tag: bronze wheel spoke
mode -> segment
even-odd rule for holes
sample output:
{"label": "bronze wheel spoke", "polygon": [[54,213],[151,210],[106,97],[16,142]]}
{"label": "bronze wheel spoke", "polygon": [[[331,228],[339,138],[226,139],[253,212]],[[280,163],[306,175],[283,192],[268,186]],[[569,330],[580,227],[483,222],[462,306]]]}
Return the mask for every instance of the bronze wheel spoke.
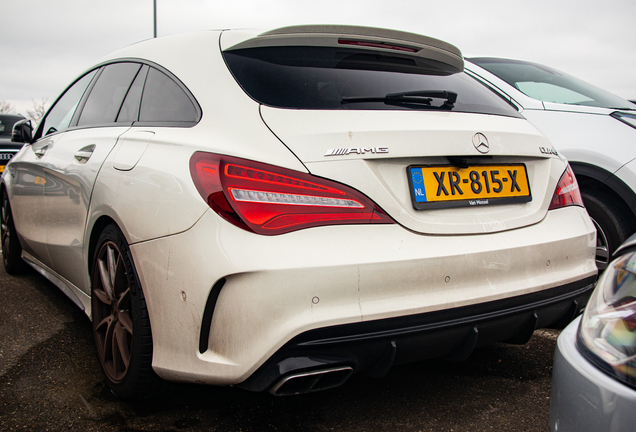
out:
{"label": "bronze wheel spoke", "polygon": [[118,302],[118,319],[121,324],[131,336],[133,333],[133,325],[132,318],[130,314],[130,289],[127,289],[120,298]]}
{"label": "bronze wheel spoke", "polygon": [[125,328],[119,323],[116,327],[115,334],[118,351],[118,363],[122,370],[119,372],[125,373],[128,367],[130,360],[129,338],[129,334]]}
{"label": "bronze wheel spoke", "polygon": [[111,300],[108,295],[104,290],[100,289],[94,289],[93,291],[93,295],[95,295],[103,304],[107,305],[111,305]]}
{"label": "bronze wheel spoke", "polygon": [[112,320],[104,320],[108,322],[106,322],[106,329],[104,333],[102,348],[103,358],[105,364],[110,362],[113,358],[113,354],[112,347],[114,334],[114,328]]}
{"label": "bronze wheel spoke", "polygon": [[113,338],[111,341],[111,350],[112,354],[110,368],[110,373],[114,379],[119,380],[121,375],[120,370],[120,358],[119,349],[117,341],[117,335],[114,331]]}
{"label": "bronze wheel spoke", "polygon": [[[115,281],[115,271],[117,263],[119,260],[119,252],[115,257],[115,251],[109,243],[106,250],[107,258],[108,279],[110,283],[112,289]],[[111,290],[111,295],[113,292]],[[114,294],[113,297],[114,299]]]}
{"label": "bronze wheel spoke", "polygon": [[129,288],[123,260],[119,257],[117,264],[115,268],[114,277],[112,281],[113,291],[114,297],[118,299],[119,309],[122,309],[121,303],[122,303],[121,299]]}
{"label": "bronze wheel spoke", "polygon": [[114,298],[112,285],[108,270],[107,265],[101,258],[98,262],[100,278],[103,289],[107,295],[111,300],[109,303],[111,305]]}
{"label": "bronze wheel spoke", "polygon": [[108,326],[110,322],[110,316],[109,316],[98,322],[99,323],[94,324],[94,328],[98,333],[103,334],[105,335],[108,331]]}
{"label": "bronze wheel spoke", "polygon": [[133,327],[132,320],[129,314],[125,313],[126,314],[120,314],[120,322],[124,329],[131,335],[133,334]]}

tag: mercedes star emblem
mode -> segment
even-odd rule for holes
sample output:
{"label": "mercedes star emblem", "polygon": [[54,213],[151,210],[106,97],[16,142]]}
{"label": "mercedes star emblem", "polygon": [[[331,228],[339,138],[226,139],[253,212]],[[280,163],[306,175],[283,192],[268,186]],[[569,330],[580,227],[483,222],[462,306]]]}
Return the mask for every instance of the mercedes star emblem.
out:
{"label": "mercedes star emblem", "polygon": [[473,138],[473,144],[477,151],[483,154],[485,154],[489,152],[490,148],[489,143],[485,135],[481,133],[476,133]]}

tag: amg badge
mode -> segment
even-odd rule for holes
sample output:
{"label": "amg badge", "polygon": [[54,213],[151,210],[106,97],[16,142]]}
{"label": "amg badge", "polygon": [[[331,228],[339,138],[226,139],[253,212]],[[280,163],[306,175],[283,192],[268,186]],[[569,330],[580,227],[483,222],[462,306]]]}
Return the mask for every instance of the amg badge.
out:
{"label": "amg badge", "polygon": [[386,147],[371,147],[369,148],[347,148],[331,149],[327,150],[324,156],[339,156],[353,154],[359,154],[361,155],[366,153],[381,154],[385,154],[389,152],[389,149]]}

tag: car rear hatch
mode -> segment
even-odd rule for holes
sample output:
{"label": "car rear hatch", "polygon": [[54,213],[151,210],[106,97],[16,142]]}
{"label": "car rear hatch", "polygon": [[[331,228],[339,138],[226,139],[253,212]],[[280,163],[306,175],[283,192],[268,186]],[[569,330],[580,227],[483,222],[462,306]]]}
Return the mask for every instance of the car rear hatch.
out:
{"label": "car rear hatch", "polygon": [[428,234],[475,234],[509,230],[536,223],[544,218],[554,191],[565,165],[545,138],[502,99],[463,73],[462,53],[451,45],[434,39],[408,33],[359,27],[335,26],[304,26],[280,29],[256,35],[245,32],[224,32],[220,44],[228,67],[247,94],[261,104],[261,116],[270,129],[303,163],[312,174],[348,185],[365,194],[400,224],[413,231]]}

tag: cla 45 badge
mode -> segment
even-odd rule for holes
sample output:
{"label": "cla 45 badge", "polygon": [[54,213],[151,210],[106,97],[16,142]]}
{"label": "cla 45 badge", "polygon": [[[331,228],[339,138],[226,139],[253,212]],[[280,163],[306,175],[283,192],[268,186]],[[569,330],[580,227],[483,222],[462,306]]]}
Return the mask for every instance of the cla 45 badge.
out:
{"label": "cla 45 badge", "polygon": [[539,147],[540,152],[544,154],[547,154],[558,155],[558,152],[554,149],[553,148]]}

